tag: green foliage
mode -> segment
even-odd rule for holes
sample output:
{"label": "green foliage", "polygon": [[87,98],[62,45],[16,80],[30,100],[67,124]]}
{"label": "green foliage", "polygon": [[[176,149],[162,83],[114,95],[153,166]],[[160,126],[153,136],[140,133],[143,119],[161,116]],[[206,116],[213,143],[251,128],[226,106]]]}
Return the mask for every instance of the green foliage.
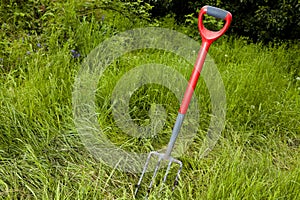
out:
{"label": "green foliage", "polygon": [[[141,26],[146,23],[150,16],[149,12],[151,5],[138,1],[130,3],[126,1],[101,0],[79,1],[51,1],[47,0],[43,1],[30,0],[14,1],[2,0],[0,7],[0,22],[1,26],[0,37],[0,56],[1,60],[0,65],[2,71],[8,71],[16,69],[26,63],[26,59],[37,52],[43,52],[43,53],[55,51],[59,48],[64,48],[65,44],[68,44],[69,48],[75,51],[87,54],[96,44],[93,42],[89,43],[94,45],[87,49],[82,49],[82,37],[78,35],[74,34],[82,28],[81,24],[85,25],[99,23],[98,31],[103,32],[103,39],[120,31],[135,27]],[[96,29],[94,25],[89,27]]]}
{"label": "green foliage", "polygon": [[300,5],[299,1],[290,0],[286,1],[273,1],[263,0],[259,1],[245,0],[240,2],[226,3],[227,2],[222,3],[222,6],[227,9],[230,10],[235,18],[232,28],[238,34],[246,35],[250,37],[256,41],[262,41],[291,40],[299,39],[300,28],[300,24],[299,20],[300,16]]}
{"label": "green foliage", "polygon": [[37,0],[1,0],[0,13],[1,13],[0,20],[1,24],[12,25],[12,32],[19,29],[26,30],[33,30],[37,32],[37,33],[41,33],[42,29],[48,26],[50,22],[54,22],[49,18],[53,18],[56,14],[61,14],[63,8],[62,5],[71,4],[74,12],[78,13],[78,16],[86,16],[92,14],[100,14],[96,11],[103,10],[112,10],[117,12],[131,19],[132,20],[136,20],[136,18],[141,18],[149,20],[149,12],[152,7],[148,4],[140,0],[134,1],[128,2],[130,1],[119,0],[115,1],[111,0],[99,0],[77,1],[69,1],[65,2],[60,0],[56,1],[46,0],[41,1]]}
{"label": "green foliage", "polygon": [[200,8],[205,5],[209,5],[219,7],[230,11],[233,15],[233,21],[229,32],[239,36],[246,36],[256,41],[263,41],[266,43],[270,41],[291,40],[299,39],[300,31],[300,2],[293,0],[282,1],[280,0],[258,0],[260,1],[246,0],[231,1],[213,0],[202,1],[192,0],[185,1],[177,0],[167,0],[165,1],[149,1],[154,7],[152,11],[154,17],[160,17],[172,13],[176,15],[177,22],[181,23],[185,22],[185,16],[190,16],[191,14],[196,17]]}
{"label": "green foliage", "polygon": [[43,27],[48,25],[49,18],[53,17],[53,14],[50,8],[53,4],[52,1],[46,0],[41,1],[35,0],[23,0],[19,1],[9,0],[1,0],[0,13],[0,20],[2,27],[7,34],[13,34],[19,30],[26,30],[31,33],[33,32],[41,33]]}
{"label": "green foliage", "polygon": [[257,19],[256,24],[260,24],[259,29],[257,31],[258,39],[265,39],[269,40],[278,39],[299,39],[300,27],[300,20],[299,22],[300,14],[300,3],[296,1],[291,0],[289,1],[285,1],[271,2],[274,4],[268,5],[259,5],[257,10],[255,12],[255,18]]}

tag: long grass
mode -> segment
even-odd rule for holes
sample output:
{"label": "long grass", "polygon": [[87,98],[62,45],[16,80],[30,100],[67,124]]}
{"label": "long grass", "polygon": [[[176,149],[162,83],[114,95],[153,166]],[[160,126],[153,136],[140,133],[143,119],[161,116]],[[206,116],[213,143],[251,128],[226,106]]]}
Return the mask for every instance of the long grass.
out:
{"label": "long grass", "polygon": [[[135,27],[144,26],[145,22],[134,23],[118,14],[111,15],[107,10],[105,21],[94,18],[84,19],[77,16],[75,3],[69,2],[58,6],[57,12],[62,12],[66,15],[56,15],[52,28],[48,28],[42,35],[30,35],[20,32],[14,38],[6,37],[1,55],[0,104],[0,199],[133,199],[133,193],[140,174],[127,173],[115,169],[101,162],[87,151],[77,132],[73,121],[72,108],[72,93],[74,81],[82,60],[90,51],[107,38],[120,31]],[[244,39],[223,37],[212,46],[209,53],[216,63],[223,79],[226,92],[227,105],[226,126],[215,148],[204,159],[199,155],[203,135],[208,127],[210,110],[209,95],[202,78],[195,92],[200,95],[201,129],[185,154],[179,158],[183,161],[184,167],[178,187],[172,195],[167,189],[163,196],[155,189],[149,199],[300,199],[300,76],[299,72],[300,60],[299,55],[300,51],[297,45],[288,48],[284,45],[266,47],[260,44],[250,44]],[[107,134],[113,142],[126,150],[141,152],[147,152],[167,144],[179,104],[171,91],[158,85],[147,85],[135,92],[130,102],[131,116],[138,125],[149,125],[149,110],[154,103],[163,105],[168,115],[165,128],[159,137],[142,140],[132,138],[120,130],[112,121],[110,100],[111,92],[120,77],[134,67],[141,64],[160,62],[176,69],[180,66],[187,66],[181,72],[187,79],[193,67],[173,54],[160,51],[139,51],[123,56],[109,67],[99,81],[97,105],[99,113],[98,120],[101,125],[107,128]],[[72,58],[72,48],[81,53],[79,58]],[[41,43],[43,47],[37,47],[37,43]],[[62,34],[68,34],[65,39]]]}

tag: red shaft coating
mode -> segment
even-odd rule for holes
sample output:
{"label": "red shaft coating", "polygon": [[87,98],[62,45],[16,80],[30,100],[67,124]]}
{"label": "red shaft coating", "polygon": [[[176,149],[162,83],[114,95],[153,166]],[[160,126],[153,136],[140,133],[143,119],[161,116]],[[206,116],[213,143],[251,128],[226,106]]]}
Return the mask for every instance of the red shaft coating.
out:
{"label": "red shaft coating", "polygon": [[186,113],[190,102],[197,83],[202,69],[204,64],[207,53],[209,48],[211,44],[209,41],[205,41],[205,39],[202,43],[200,51],[199,51],[197,59],[191,76],[189,81],[188,86],[185,92],[184,97],[181,104],[179,111],[179,113],[183,114],[187,114]]}

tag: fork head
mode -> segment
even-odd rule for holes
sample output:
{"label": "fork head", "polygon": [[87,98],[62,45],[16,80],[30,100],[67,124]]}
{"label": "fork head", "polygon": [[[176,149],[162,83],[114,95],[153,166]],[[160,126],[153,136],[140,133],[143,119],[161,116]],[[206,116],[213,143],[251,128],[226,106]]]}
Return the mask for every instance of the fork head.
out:
{"label": "fork head", "polygon": [[179,176],[183,166],[181,161],[170,156],[166,154],[157,152],[155,151],[151,151],[148,156],[145,164],[140,178],[137,184],[135,192],[135,197],[136,197],[140,188],[142,181],[143,178],[146,172],[152,157],[157,157],[158,159],[158,161],[156,163],[152,177],[149,185],[147,190],[146,197],[147,198],[152,188],[154,183],[157,176],[158,171],[160,167],[162,161],[167,161],[168,163],[166,171],[162,181],[163,185],[166,182],[167,178],[168,175],[171,168],[172,164],[174,164],[178,165],[178,168],[175,179],[173,183],[172,190],[173,191],[178,183]]}

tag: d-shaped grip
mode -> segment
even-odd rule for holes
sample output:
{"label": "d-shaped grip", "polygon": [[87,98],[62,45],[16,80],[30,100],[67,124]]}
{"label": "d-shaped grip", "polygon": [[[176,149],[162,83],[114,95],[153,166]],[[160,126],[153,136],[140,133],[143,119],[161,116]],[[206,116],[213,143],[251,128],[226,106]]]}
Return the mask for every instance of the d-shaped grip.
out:
{"label": "d-shaped grip", "polygon": [[206,14],[212,16],[216,18],[219,18],[225,20],[226,17],[229,12],[225,10],[215,7],[211,6],[206,6],[206,10],[207,8]]}
{"label": "d-shaped grip", "polygon": [[[210,6],[205,6],[201,8],[199,15],[198,22],[198,26],[202,39],[210,43],[210,44],[214,41],[220,37],[226,32],[230,25],[232,18],[232,17],[231,13],[225,10],[222,10],[222,9]],[[218,18],[222,19],[226,21],[223,27],[218,31],[212,31],[205,28],[203,24],[203,15],[205,14]]]}

